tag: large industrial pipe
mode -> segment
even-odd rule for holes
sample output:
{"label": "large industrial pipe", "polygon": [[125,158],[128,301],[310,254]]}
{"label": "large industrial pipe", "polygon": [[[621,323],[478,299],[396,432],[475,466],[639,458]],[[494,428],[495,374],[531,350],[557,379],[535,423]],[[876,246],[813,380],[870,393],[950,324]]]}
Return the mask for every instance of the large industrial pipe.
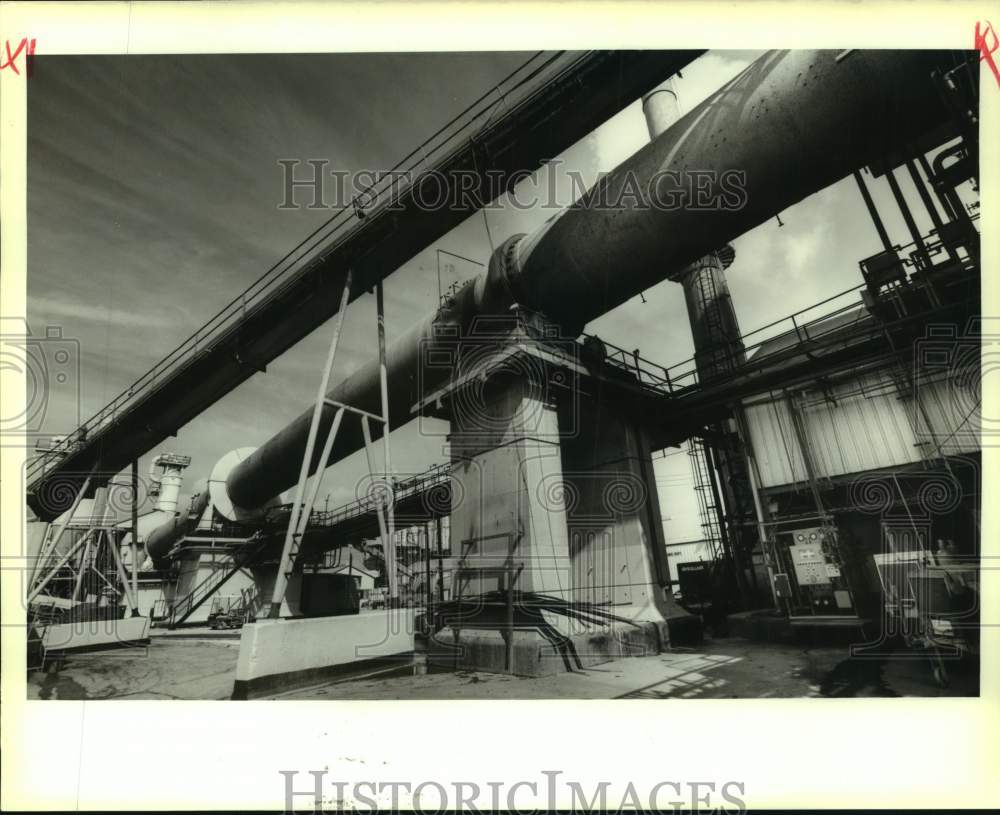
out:
{"label": "large industrial pipe", "polygon": [[204,488],[193,496],[188,509],[185,513],[176,515],[150,532],[145,542],[146,553],[156,568],[162,568],[166,561],[166,556],[175,544],[185,535],[196,527],[208,504],[209,494],[208,489]]}
{"label": "large industrial pipe", "polygon": [[[665,276],[735,238],[870,161],[887,156],[946,119],[929,74],[942,57],[940,51],[770,51],[607,176],[578,203],[552,218],[513,250],[507,277],[516,298],[566,325],[582,325],[662,280]],[[648,194],[651,206],[630,205],[635,187]]]}
{"label": "large industrial pipe", "polygon": [[[459,292],[453,305],[421,322],[388,350],[390,428],[409,422],[413,402],[448,378],[448,366],[435,363],[432,348],[444,341],[436,330],[444,323],[461,329],[479,314],[504,312],[514,301],[543,313],[575,335],[586,323],[872,160],[885,157],[947,120],[930,78],[931,70],[943,61],[940,51],[770,51],[596,184],[579,202],[555,215],[531,236],[515,235],[496,249],[487,271]],[[235,507],[253,510],[296,482],[310,423],[310,409],[233,468],[225,482],[228,495]],[[374,360],[331,391],[329,398],[379,414],[379,367]],[[364,442],[354,422],[345,422],[327,464],[359,450]],[[319,437],[327,432],[335,410],[325,409]]]}
{"label": "large industrial pipe", "polygon": [[[421,391],[425,393],[447,380],[452,370],[446,361],[439,361],[435,351],[465,331],[470,321],[479,313],[484,302],[483,277],[478,279],[455,294],[451,303],[414,326],[387,349],[387,369],[388,407],[390,428],[396,428],[412,420],[410,408],[417,400]],[[262,446],[235,466],[226,480],[227,497],[237,509],[248,510],[256,508],[297,482],[312,417],[311,409],[294,420]],[[379,360],[374,359],[330,391],[328,398],[376,415],[381,415]],[[328,461],[337,461],[364,447],[364,440],[360,421],[349,413],[341,424]],[[327,406],[322,413],[318,438],[325,438],[337,409]],[[322,451],[318,444],[309,472],[314,472],[319,466]],[[380,423],[371,423],[372,438],[380,438],[383,430]]]}

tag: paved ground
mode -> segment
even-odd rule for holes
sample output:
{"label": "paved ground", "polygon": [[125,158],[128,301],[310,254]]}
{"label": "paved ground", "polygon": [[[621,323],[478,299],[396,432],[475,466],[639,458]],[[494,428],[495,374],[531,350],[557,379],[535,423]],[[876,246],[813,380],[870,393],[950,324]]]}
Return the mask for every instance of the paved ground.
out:
{"label": "paved ground", "polygon": [[[560,698],[596,699],[619,698],[770,698],[840,696],[960,696],[978,693],[974,675],[954,674],[949,688],[942,689],[934,682],[928,662],[905,653],[885,659],[849,660],[846,646],[805,648],[798,646],[754,642],[733,637],[708,641],[695,649],[682,649],[656,656],[619,660],[572,673],[534,679],[470,672],[401,676],[334,683],[269,697],[284,699],[537,699]],[[58,673],[32,673],[28,683],[29,699],[227,699],[231,692],[238,649],[237,633],[194,632],[155,635],[151,647],[122,653],[72,657]]]}
{"label": "paved ground", "polygon": [[947,690],[935,684],[928,664],[922,660],[850,660],[844,647],[812,648],[758,643],[736,638],[709,641],[696,649],[679,649],[668,654],[615,661],[576,672],[536,678],[523,678],[475,672],[398,677],[338,683],[275,695],[275,699],[345,699],[362,700],[387,699],[501,699],[718,698],[780,698],[850,696],[943,696],[976,695],[975,678],[955,677]]}
{"label": "paved ground", "polygon": [[239,646],[238,635],[220,636],[206,632],[200,636],[184,635],[154,636],[150,646],[113,652],[87,654],[67,658],[62,669],[54,673],[32,672],[28,680],[28,699],[198,699],[219,700],[228,699],[231,695]]}

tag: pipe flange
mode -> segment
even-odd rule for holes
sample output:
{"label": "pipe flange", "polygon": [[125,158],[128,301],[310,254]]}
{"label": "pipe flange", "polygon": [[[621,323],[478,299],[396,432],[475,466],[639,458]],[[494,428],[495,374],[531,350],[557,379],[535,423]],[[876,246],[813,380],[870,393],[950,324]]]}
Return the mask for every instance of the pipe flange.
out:
{"label": "pipe flange", "polygon": [[479,304],[485,312],[504,313],[512,304],[519,303],[519,297],[516,286],[517,259],[518,245],[526,236],[521,232],[509,238],[496,248],[490,258],[486,278],[486,285]]}
{"label": "pipe flange", "polygon": [[241,523],[259,520],[264,517],[267,508],[276,502],[272,501],[261,508],[246,509],[235,505],[229,497],[226,481],[232,470],[240,463],[256,451],[257,447],[242,447],[228,452],[217,461],[212,470],[208,480],[209,495],[216,511],[228,520]]}

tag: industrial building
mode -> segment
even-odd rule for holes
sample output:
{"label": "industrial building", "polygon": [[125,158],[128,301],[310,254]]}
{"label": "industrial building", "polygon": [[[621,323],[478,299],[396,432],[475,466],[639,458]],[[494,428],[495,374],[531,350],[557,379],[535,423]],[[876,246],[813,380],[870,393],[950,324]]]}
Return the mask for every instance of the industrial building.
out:
{"label": "industrial building", "polygon": [[[981,317],[978,187],[978,56],[967,52],[845,50],[766,52],[683,115],[678,80],[702,51],[545,53],[532,57],[397,166],[417,173],[401,186],[376,180],[105,408],[59,438],[40,443],[25,477],[33,565],[25,586],[32,692],[50,698],[61,680],[107,654],[141,646],[166,655],[194,640],[240,645],[214,667],[234,699],[321,691],[325,698],[451,694],[458,673],[524,677],[523,693],[569,694],[592,667],[614,662],[625,678],[609,695],[640,694],[628,672],[663,664],[662,696],[712,692],[737,652],[788,657],[787,644],[804,641],[828,650],[829,676],[787,687],[785,695],[838,695],[837,671],[892,663],[888,695],[978,694],[978,591],[981,496]],[[408,330],[388,332],[383,283],[397,269],[609,119],[640,98],[648,142],[530,233],[489,234],[489,252],[466,261],[472,276],[440,293],[439,305]],[[853,257],[854,287],[746,332],[739,322],[740,237],[845,180],[878,250]],[[172,446],[171,436],[314,332],[328,344],[325,359],[309,376],[317,397],[276,431],[223,454],[200,479],[186,479],[193,451]],[[692,353],[687,359],[630,335],[628,350],[590,331],[596,320],[666,281],[682,290]],[[393,464],[400,432],[415,426],[438,441],[444,457],[408,472]],[[367,359],[345,377],[338,365],[363,297],[376,312],[364,318]],[[666,517],[681,489],[697,516],[697,534],[671,540]],[[658,460],[665,452],[690,469],[663,492]],[[705,679],[696,691],[674,666],[693,654]],[[363,454],[367,478],[347,490],[346,462]],[[729,696],[760,695],[734,675],[722,681]],[[320,499],[325,482],[354,495],[331,506]],[[825,274],[821,264],[802,264],[801,276]],[[138,460],[153,451],[149,472],[140,476]]]}

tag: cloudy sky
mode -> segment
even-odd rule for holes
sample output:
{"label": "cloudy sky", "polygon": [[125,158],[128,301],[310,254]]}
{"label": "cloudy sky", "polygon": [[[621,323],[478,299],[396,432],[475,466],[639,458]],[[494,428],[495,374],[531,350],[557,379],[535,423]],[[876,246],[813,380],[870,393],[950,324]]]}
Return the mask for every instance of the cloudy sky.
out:
{"label": "cloudy sky", "polygon": [[[283,194],[280,159],[327,159],[332,168],[386,170],[528,57],[525,53],[131,56],[37,58],[28,101],[28,319],[35,335],[55,325],[80,346],[80,405],[73,391],[51,390],[45,429],[64,434],[101,408],[212,316],[331,213],[277,209]],[[856,262],[881,248],[852,180],[846,179],[797,205],[737,240],[729,281],[740,324],[746,332],[862,282]],[[186,486],[207,475],[216,460],[234,447],[259,445],[311,404],[329,339],[327,324],[223,399],[139,462],[144,473],[153,454],[166,450],[192,455]],[[664,365],[690,358],[692,349],[681,288],[667,281],[595,321],[586,330]],[[482,214],[477,214],[395,272],[385,284],[389,342],[438,305],[438,248],[485,262],[491,249]],[[564,190],[569,170],[591,183],[640,148],[649,137],[638,101],[562,154],[558,182]],[[673,455],[657,466],[668,536],[676,541],[698,537],[686,455]],[[676,84],[683,113],[757,58],[757,52],[711,52],[688,67]],[[366,295],[350,306],[334,381],[347,374],[374,354],[374,302]],[[442,437],[423,438],[410,426],[393,435],[393,462],[400,473],[418,472],[443,458]],[[508,206],[487,212],[493,241],[533,229],[552,213],[548,210],[520,210]],[[328,472],[321,494],[335,507],[351,498],[366,468],[360,454]],[[475,265],[452,260],[444,284],[474,276]],[[902,222],[886,218],[895,241],[906,243]],[[546,168],[525,185],[547,183]],[[889,193],[878,183],[874,195],[883,202]]]}

